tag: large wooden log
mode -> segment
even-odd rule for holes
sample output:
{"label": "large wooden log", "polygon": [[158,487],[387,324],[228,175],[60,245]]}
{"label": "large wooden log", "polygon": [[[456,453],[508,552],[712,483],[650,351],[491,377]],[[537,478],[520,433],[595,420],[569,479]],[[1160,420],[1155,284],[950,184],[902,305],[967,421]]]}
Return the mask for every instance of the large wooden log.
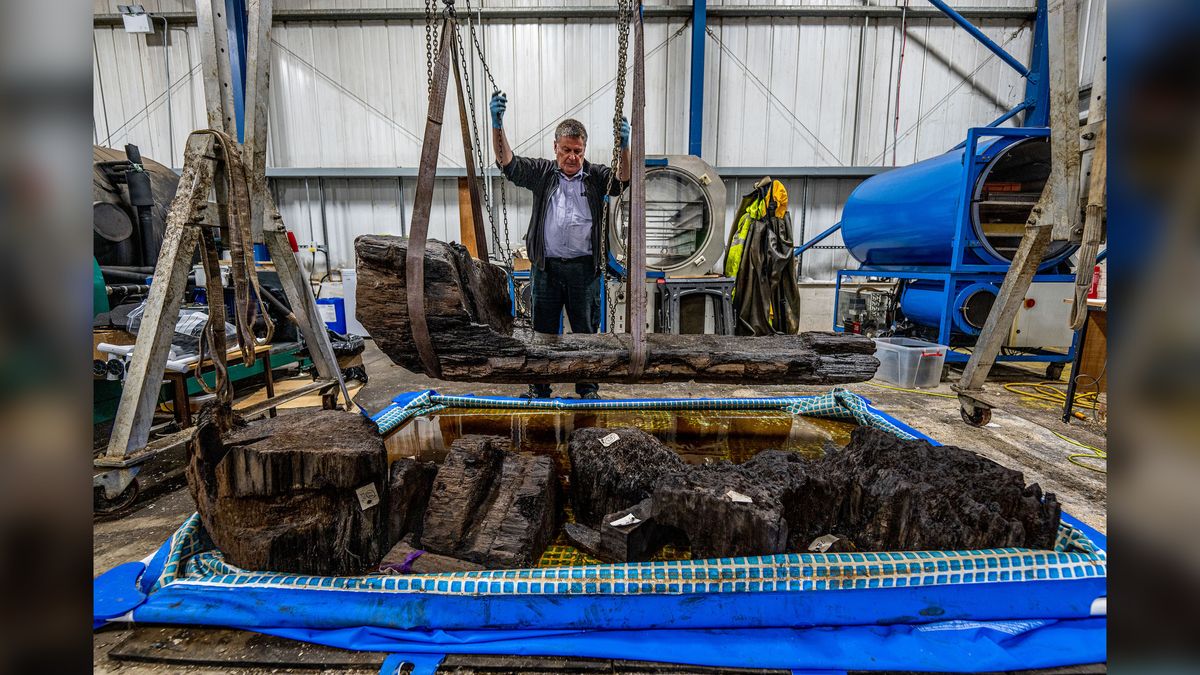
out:
{"label": "large wooden log", "polygon": [[188,452],[187,482],[206,530],[227,561],[244,569],[319,575],[354,575],[374,571],[388,547],[388,479],[386,450],[375,426],[360,414],[334,410],[270,418],[235,428],[223,437],[208,408],[202,415],[196,438]]}
{"label": "large wooden log", "polygon": [[[523,331],[514,334],[506,275],[499,267],[471,258],[462,246],[430,240],[425,257],[425,303],[432,343],[441,365],[443,379],[510,383],[590,381],[629,382],[630,341],[628,335],[600,334],[567,334],[550,341]],[[833,384],[870,380],[878,366],[872,340],[861,336],[828,332],[808,332],[800,334],[757,337],[648,334],[649,358],[641,382],[690,381],[728,383],[752,381],[765,384]],[[407,310],[405,272],[406,238],[367,234],[356,239],[358,279],[357,298],[358,316],[379,347],[397,364],[415,372],[424,372],[411,336]]]}

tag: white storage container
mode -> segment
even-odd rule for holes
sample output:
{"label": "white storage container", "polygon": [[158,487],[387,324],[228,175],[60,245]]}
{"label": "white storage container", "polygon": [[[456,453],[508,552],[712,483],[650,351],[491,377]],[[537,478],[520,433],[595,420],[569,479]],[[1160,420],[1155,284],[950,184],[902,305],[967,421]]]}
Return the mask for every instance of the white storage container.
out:
{"label": "white storage container", "polygon": [[875,378],[905,388],[936,388],[940,381],[947,350],[946,346],[918,339],[899,337],[891,338],[875,338],[876,350],[875,356],[881,362]]}

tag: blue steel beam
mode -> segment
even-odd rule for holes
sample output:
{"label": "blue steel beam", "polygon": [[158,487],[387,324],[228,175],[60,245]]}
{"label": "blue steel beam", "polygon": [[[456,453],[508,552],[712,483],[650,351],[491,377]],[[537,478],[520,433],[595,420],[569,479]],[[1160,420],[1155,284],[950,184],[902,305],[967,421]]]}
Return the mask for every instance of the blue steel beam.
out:
{"label": "blue steel beam", "polygon": [[229,51],[230,69],[233,86],[234,107],[237,127],[237,139],[239,143],[244,142],[245,112],[246,57],[248,46],[248,18],[245,0],[225,0]]}
{"label": "blue steel beam", "polygon": [[1003,60],[1025,78],[1031,71],[1023,63],[987,36],[977,27],[942,0],[928,0],[932,4],[949,18],[969,33],[977,40]]}
{"label": "blue steel beam", "polygon": [[1049,100],[1050,94],[1049,81],[1048,22],[1047,0],[1037,0],[1037,10],[1035,22],[1030,74],[1027,76],[1025,101],[1028,105],[1028,112],[1021,125],[1028,127],[1041,127],[1049,125]]}
{"label": "blue steel beam", "polygon": [[794,248],[794,255],[799,256],[805,251],[812,247],[830,236],[841,228],[841,222],[839,222],[817,235],[812,239]]}
{"label": "blue steel beam", "polygon": [[1023,111],[1028,110],[1031,106],[1030,101],[1026,100],[1018,104],[998,118],[987,125],[987,127],[997,127]]}
{"label": "blue steel beam", "polygon": [[704,100],[703,93],[704,83],[706,20],[706,0],[693,0],[692,26],[691,63],[688,154],[700,157],[702,152],[703,108]]}

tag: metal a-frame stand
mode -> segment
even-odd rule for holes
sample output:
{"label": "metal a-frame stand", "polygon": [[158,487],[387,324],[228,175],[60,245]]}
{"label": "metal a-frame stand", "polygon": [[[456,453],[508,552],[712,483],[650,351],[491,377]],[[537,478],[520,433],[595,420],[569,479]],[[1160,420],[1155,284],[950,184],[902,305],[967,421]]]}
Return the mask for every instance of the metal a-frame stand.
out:
{"label": "metal a-frame stand", "polygon": [[[171,208],[144,315],[126,377],[113,431],[106,452],[93,462],[97,470],[92,485],[102,488],[107,503],[129,503],[136,495],[136,476],[143,463],[165,450],[187,441],[194,429],[187,429],[148,446],[151,424],[192,257],[201,238],[210,243],[217,231],[228,228],[223,207],[229,200],[224,179],[227,168],[212,133],[190,135],[184,151],[183,170]],[[283,402],[312,391],[321,391],[327,407],[336,407],[339,390],[349,408],[350,399],[309,284],[290,247],[280,215],[267,188],[265,172],[272,0],[250,0],[248,7],[249,38],[247,61],[245,140],[241,150],[250,199],[250,224],[255,239],[265,242],[318,374],[316,382],[239,412],[248,417],[263,414]],[[197,0],[196,5],[208,128],[237,137],[224,0]],[[213,306],[212,313],[223,321],[224,308]],[[223,363],[224,352],[212,356]]]}
{"label": "metal a-frame stand", "polygon": [[[1048,11],[1049,85],[1049,120],[1051,144],[1051,173],[1039,200],[1033,209],[1018,249],[960,380],[953,388],[957,391],[962,419],[973,426],[984,426],[990,421],[992,404],[985,399],[982,387],[1011,328],[1015,316],[1052,240],[1067,240],[1083,244],[1080,255],[1072,325],[1077,329],[1085,314],[1086,293],[1097,257],[1105,198],[1105,76],[1106,60],[1099,57],[1087,127],[1080,129],[1078,107],[1079,44],[1078,33],[1079,0],[1063,0],[1049,4]],[[1080,186],[1081,156],[1085,150],[1093,150],[1092,173],[1089,181],[1088,212],[1084,224],[1080,223]]]}

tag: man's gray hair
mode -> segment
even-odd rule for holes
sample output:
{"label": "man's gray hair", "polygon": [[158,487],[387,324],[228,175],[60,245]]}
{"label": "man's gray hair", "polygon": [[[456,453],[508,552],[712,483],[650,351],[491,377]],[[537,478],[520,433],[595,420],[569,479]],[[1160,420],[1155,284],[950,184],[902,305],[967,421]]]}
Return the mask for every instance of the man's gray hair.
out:
{"label": "man's gray hair", "polygon": [[569,118],[559,123],[555,129],[554,138],[556,142],[561,138],[565,136],[579,138],[586,144],[587,140],[587,132],[583,124],[577,120]]}

